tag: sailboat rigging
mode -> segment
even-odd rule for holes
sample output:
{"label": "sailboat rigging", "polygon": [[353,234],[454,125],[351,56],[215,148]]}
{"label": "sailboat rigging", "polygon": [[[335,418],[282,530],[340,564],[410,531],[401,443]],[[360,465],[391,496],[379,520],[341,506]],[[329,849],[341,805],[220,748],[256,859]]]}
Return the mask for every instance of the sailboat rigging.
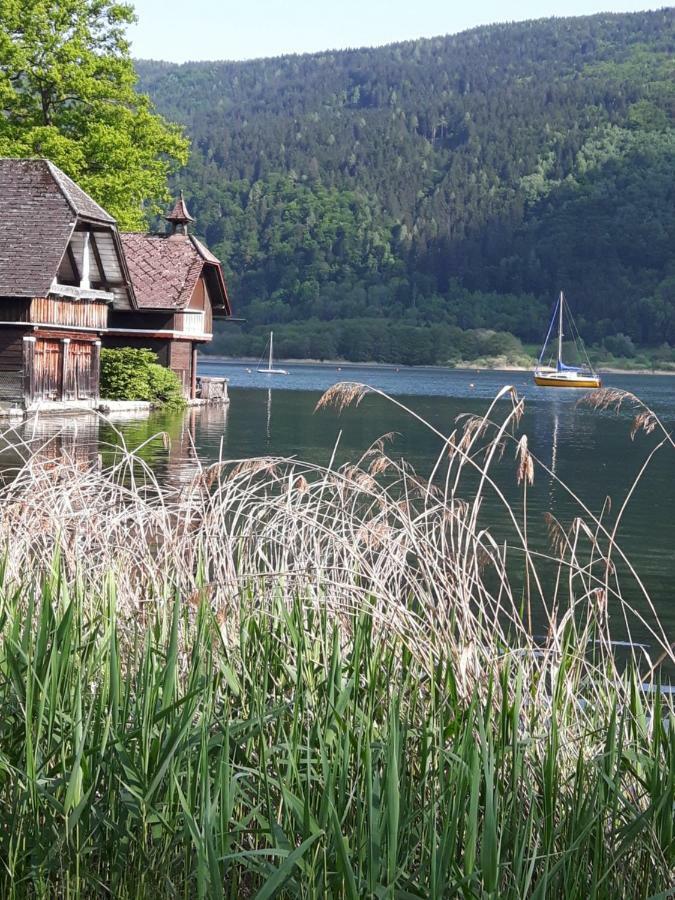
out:
{"label": "sailboat rigging", "polygon": [[[563,292],[561,292],[553,314],[546,338],[534,372],[534,380],[537,385],[547,387],[595,388],[601,387],[601,380],[592,368],[568,307],[566,309],[571,328],[572,337],[578,350],[580,344],[586,362],[580,366],[565,365],[562,358],[565,300]],[[556,364],[543,365],[543,358],[556,321],[558,325]]]}
{"label": "sailboat rigging", "polygon": [[264,368],[260,367],[257,369],[258,373],[272,375],[287,375],[288,371],[281,368],[273,368],[273,333],[271,330],[269,341],[269,352],[268,365]]}

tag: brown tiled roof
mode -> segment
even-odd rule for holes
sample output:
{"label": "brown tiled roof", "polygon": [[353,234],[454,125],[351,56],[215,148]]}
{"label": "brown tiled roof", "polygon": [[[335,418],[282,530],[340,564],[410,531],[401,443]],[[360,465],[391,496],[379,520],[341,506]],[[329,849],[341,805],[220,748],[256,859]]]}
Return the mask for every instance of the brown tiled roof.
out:
{"label": "brown tiled roof", "polygon": [[213,297],[215,306],[229,306],[219,261],[201,243],[191,236],[171,236],[136,233],[123,233],[121,237],[138,306],[142,309],[181,309],[186,307],[205,266],[217,266],[218,281],[222,287],[223,299]]}
{"label": "brown tiled roof", "polygon": [[45,296],[58,269],[77,219],[82,218],[114,226],[114,220],[57,167],[46,160],[0,159],[0,296]]}

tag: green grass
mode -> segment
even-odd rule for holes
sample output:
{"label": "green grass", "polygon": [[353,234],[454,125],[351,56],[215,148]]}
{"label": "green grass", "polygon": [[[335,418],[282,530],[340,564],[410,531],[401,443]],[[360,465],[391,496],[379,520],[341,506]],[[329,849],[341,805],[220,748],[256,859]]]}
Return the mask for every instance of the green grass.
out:
{"label": "green grass", "polygon": [[398,637],[389,641],[364,614],[339,624],[315,606],[279,602],[265,613],[245,600],[232,641],[204,603],[197,609],[170,598],[131,630],[117,623],[114,581],[108,579],[97,596],[85,596],[55,574],[35,589],[5,587],[0,603],[0,895],[7,898],[31,896],[196,897],[651,897],[670,886],[674,864],[675,732],[664,721],[673,711],[662,699],[643,695],[629,675],[613,696],[583,711],[583,684],[568,692],[565,671],[574,667],[572,644],[561,658],[561,680],[543,704],[517,661],[504,662],[500,676],[462,700],[452,660],[421,666]]}

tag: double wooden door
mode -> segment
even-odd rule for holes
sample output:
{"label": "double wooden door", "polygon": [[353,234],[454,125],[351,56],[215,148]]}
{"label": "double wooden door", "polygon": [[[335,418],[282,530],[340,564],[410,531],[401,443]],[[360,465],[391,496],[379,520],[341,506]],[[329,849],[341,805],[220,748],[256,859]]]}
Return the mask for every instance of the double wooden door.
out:
{"label": "double wooden door", "polygon": [[89,399],[95,396],[98,381],[96,368],[98,363],[92,342],[71,340],[70,342],[59,339],[39,338],[35,341],[33,400],[78,400]]}

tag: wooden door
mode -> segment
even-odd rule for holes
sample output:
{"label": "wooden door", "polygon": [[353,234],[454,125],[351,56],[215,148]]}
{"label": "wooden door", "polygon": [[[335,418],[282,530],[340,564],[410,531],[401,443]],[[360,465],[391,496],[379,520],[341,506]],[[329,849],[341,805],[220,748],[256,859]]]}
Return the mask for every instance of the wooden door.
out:
{"label": "wooden door", "polygon": [[35,343],[34,370],[34,384],[33,397],[35,401],[50,400],[58,400],[62,399],[63,363],[63,343],[57,339],[48,339],[38,338]]}
{"label": "wooden door", "polygon": [[93,396],[93,346],[92,342],[72,341],[69,346],[66,369],[68,374],[67,380],[72,386],[73,398],[78,400],[89,399]]}

